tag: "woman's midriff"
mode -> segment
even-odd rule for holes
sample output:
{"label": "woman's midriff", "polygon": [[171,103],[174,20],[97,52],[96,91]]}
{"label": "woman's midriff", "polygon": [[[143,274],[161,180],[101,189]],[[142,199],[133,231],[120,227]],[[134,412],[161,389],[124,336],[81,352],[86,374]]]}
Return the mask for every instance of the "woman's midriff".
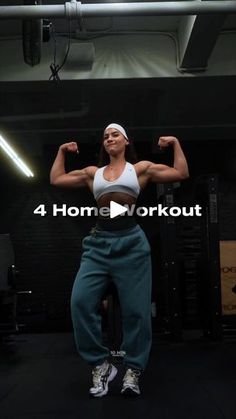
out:
{"label": "woman's midriff", "polygon": [[133,197],[125,193],[119,192],[110,192],[100,197],[97,202],[99,208],[104,207],[109,207],[111,201],[115,201],[117,203],[121,205],[131,205],[136,203],[136,199]]}

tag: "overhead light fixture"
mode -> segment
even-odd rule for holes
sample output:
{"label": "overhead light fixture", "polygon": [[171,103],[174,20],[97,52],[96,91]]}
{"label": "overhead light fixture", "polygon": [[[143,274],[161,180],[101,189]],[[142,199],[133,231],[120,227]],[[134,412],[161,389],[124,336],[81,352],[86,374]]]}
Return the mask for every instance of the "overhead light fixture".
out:
{"label": "overhead light fixture", "polygon": [[8,143],[3,137],[0,133],[0,146],[5,152],[13,161],[24,174],[28,177],[34,177],[34,175],[24,162],[22,160]]}

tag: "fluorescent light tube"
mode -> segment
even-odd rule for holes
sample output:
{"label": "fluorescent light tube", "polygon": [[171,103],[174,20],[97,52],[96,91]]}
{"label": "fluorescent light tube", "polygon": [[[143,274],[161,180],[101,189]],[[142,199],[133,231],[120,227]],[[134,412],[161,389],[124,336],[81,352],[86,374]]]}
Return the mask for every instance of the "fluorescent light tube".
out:
{"label": "fluorescent light tube", "polygon": [[22,160],[8,143],[3,137],[0,133],[0,146],[5,152],[13,161],[24,174],[28,177],[34,177],[34,175],[24,162]]}

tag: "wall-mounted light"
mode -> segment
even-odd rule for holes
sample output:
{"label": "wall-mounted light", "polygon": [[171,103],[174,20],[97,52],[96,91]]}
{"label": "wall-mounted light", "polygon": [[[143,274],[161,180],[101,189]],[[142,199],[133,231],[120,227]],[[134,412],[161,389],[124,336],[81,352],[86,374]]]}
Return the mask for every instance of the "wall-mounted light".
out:
{"label": "wall-mounted light", "polygon": [[17,154],[9,144],[3,137],[0,133],[0,146],[4,151],[13,161],[18,168],[28,177],[34,177],[34,175],[31,171],[27,166]]}

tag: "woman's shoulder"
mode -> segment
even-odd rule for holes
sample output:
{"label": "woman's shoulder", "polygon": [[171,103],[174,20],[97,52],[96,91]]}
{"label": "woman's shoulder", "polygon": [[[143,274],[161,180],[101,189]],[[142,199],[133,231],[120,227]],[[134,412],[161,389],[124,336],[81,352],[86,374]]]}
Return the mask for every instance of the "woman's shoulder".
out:
{"label": "woman's shoulder", "polygon": [[89,166],[84,169],[85,170],[87,175],[91,178],[94,178],[96,172],[99,168],[96,166]]}
{"label": "woman's shoulder", "polygon": [[147,170],[151,163],[150,161],[142,160],[143,161],[139,161],[133,165],[135,169],[138,176],[143,174]]}

